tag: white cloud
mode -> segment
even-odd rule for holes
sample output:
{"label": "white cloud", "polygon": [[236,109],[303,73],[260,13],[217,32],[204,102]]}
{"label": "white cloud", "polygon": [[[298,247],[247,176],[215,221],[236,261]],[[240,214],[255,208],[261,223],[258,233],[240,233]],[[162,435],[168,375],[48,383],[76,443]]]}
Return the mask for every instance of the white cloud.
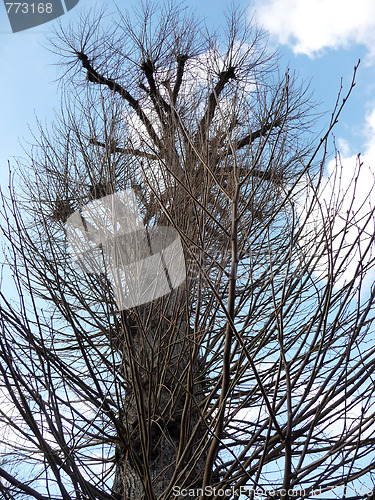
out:
{"label": "white cloud", "polygon": [[253,0],[252,6],[256,11],[256,18],[264,28],[277,38],[279,43],[286,44],[292,47],[295,53],[304,54],[312,57],[329,48],[336,49],[346,47],[352,44],[360,44],[366,46],[371,56],[375,58],[375,4],[374,0],[313,0]]}
{"label": "white cloud", "polygon": [[[364,125],[364,135],[368,139],[363,155],[351,155],[348,143],[342,139],[337,140],[339,151],[337,158],[328,162],[326,176],[322,181],[316,196],[311,190],[304,201],[305,207],[300,206],[300,216],[303,221],[312,199],[318,200],[305,226],[300,243],[301,247],[306,249],[305,258],[315,255],[319,258],[315,270],[325,275],[329,266],[327,252],[323,251],[323,244],[319,245],[319,241],[327,239],[334,261],[334,269],[341,268],[341,276],[336,282],[336,286],[341,286],[352,279],[355,274],[360,259],[366,266],[375,256],[373,237],[375,230],[374,210],[375,202],[375,106],[368,116]],[[366,280],[371,286],[374,270],[366,276]],[[315,234],[315,241],[311,237],[311,233]],[[328,220],[332,221],[327,225]]]}

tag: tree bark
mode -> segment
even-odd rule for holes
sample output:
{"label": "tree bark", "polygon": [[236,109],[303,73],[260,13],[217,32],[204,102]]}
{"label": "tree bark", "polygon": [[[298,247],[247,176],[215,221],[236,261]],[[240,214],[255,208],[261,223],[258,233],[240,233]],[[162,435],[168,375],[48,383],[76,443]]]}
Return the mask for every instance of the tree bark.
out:
{"label": "tree bark", "polygon": [[[166,300],[160,299],[152,304],[141,306],[127,315],[122,315],[123,328],[124,365],[128,389],[123,408],[123,421],[127,434],[125,440],[120,437],[116,450],[116,470],[112,493],[117,498],[131,500],[142,498],[153,499],[163,495],[175,475],[181,473],[180,486],[191,489],[198,488],[202,481],[206,452],[201,450],[205,426],[201,421],[192,443],[186,448],[187,442],[199,420],[198,403],[203,400],[202,388],[197,384],[193,387],[191,382],[198,378],[200,366],[199,359],[193,352],[191,339],[194,333],[189,329],[186,316],[185,293],[181,290],[174,290]],[[194,460],[195,466],[189,467],[187,473],[181,472],[197,449],[200,456]],[[189,419],[184,418],[184,412],[189,412]],[[192,356],[197,357],[191,364]]]}

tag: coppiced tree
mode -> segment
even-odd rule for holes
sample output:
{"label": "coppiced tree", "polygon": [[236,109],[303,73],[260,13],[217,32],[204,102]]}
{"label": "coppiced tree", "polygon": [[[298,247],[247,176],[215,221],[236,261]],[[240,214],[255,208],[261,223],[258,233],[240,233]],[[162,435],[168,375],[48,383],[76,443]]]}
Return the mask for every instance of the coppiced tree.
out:
{"label": "coppiced tree", "polygon": [[[59,29],[51,45],[62,58],[61,109],[52,128],[38,126],[30,156],[18,165],[8,193],[3,193],[2,230],[19,300],[8,298],[6,286],[1,294],[0,378],[1,388],[1,443],[0,490],[4,498],[128,500],[186,498],[223,499],[246,493],[246,498],[308,496],[342,486],[372,484],[374,463],[374,345],[372,339],[374,289],[363,284],[373,264],[371,252],[374,243],[373,210],[366,198],[359,209],[353,204],[349,211],[343,211],[343,198],[322,196],[328,137],[354,84],[354,79],[343,102],[339,98],[326,131],[316,141],[311,132],[315,111],[307,87],[288,71],[282,71],[277,55],[268,50],[265,35],[235,9],[228,14],[226,26],[214,33],[184,7],[171,4],[160,7],[143,3],[130,15],[116,14],[117,22],[100,12],[82,16],[81,24]],[[137,302],[137,286],[143,288],[149,277],[130,270],[131,252],[139,256],[140,237],[152,241],[150,255],[180,244],[184,257],[178,268],[163,268],[169,293],[155,293],[152,300]],[[125,214],[133,206],[133,231],[121,233],[119,213]],[[79,256],[72,245],[72,233],[86,250]],[[359,157],[353,187],[361,169]],[[130,252],[125,263],[124,247]]]}

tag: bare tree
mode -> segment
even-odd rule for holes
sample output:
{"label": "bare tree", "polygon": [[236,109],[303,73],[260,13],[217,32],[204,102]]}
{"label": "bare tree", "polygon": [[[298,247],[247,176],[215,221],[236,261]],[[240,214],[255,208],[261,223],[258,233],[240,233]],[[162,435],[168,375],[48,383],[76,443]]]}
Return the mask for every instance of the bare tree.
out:
{"label": "bare tree", "polygon": [[[329,135],[354,84],[354,79],[344,100],[339,96],[329,127],[318,142],[308,133],[314,118],[309,91],[292,75],[281,71],[276,54],[269,53],[263,33],[247,23],[244,13],[232,11],[221,34],[212,33],[184,8],[169,5],[159,8],[145,3],[131,16],[118,14],[116,24],[102,13],[82,17],[82,25],[60,30],[52,45],[63,58],[62,107],[50,132],[40,125],[30,157],[19,168],[18,184],[3,196],[2,229],[19,299],[18,303],[2,293],[0,352],[1,409],[0,490],[4,498],[67,499],[110,499],[231,498],[245,492],[247,498],[308,496],[342,486],[372,484],[374,463],[374,372],[372,330],[374,289],[365,289],[366,274],[372,266],[371,250],[374,243],[373,208],[367,204],[344,212],[340,200],[321,197]],[[187,275],[180,286],[173,286],[174,273],[166,276],[171,292],[131,307],[119,303],[118,287],[108,267],[108,255],[117,248],[111,235],[103,239],[88,212],[116,198],[120,210],[126,194],[139,209],[134,227],[136,234],[158,235],[159,252],[175,241],[182,243]],[[67,236],[73,226],[90,248],[83,262],[75,256]],[[125,248],[137,241],[128,232],[120,241]]]}

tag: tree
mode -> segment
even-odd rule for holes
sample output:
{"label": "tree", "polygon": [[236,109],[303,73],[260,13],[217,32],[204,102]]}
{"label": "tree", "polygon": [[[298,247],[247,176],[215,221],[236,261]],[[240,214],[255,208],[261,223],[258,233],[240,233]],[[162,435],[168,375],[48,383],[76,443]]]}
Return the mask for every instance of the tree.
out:
{"label": "tree", "polygon": [[[64,66],[61,110],[51,131],[40,126],[29,159],[18,167],[23,179],[3,197],[3,233],[8,242],[7,252],[19,296],[18,305],[2,293],[1,313],[2,323],[0,375],[3,403],[0,413],[3,428],[0,490],[5,498],[82,499],[231,498],[247,488],[249,497],[311,496],[315,491],[372,481],[374,468],[373,345],[371,337],[375,291],[364,289],[364,280],[372,265],[371,250],[374,240],[372,207],[343,213],[339,200],[321,198],[328,137],[354,84],[354,79],[342,104],[339,99],[323,138],[315,142],[308,133],[315,115],[308,89],[279,67],[277,55],[268,51],[264,34],[246,21],[244,13],[233,10],[221,35],[211,32],[183,7],[142,4],[133,16],[118,14],[118,23],[108,22],[103,12],[82,17],[82,25],[60,30],[53,42]],[[136,234],[158,235],[160,247],[180,240],[185,257],[186,278],[180,286],[154,300],[128,307],[119,304],[118,294],[124,277],[116,284],[108,266],[118,248],[113,237],[117,222],[103,222],[104,240],[95,219],[107,200],[115,200],[120,211],[129,196],[140,211],[133,219]],[[91,250],[80,261],[67,239],[72,229]],[[123,248],[137,241],[128,233],[120,239]],[[357,261],[353,275],[346,272],[350,259]]]}

